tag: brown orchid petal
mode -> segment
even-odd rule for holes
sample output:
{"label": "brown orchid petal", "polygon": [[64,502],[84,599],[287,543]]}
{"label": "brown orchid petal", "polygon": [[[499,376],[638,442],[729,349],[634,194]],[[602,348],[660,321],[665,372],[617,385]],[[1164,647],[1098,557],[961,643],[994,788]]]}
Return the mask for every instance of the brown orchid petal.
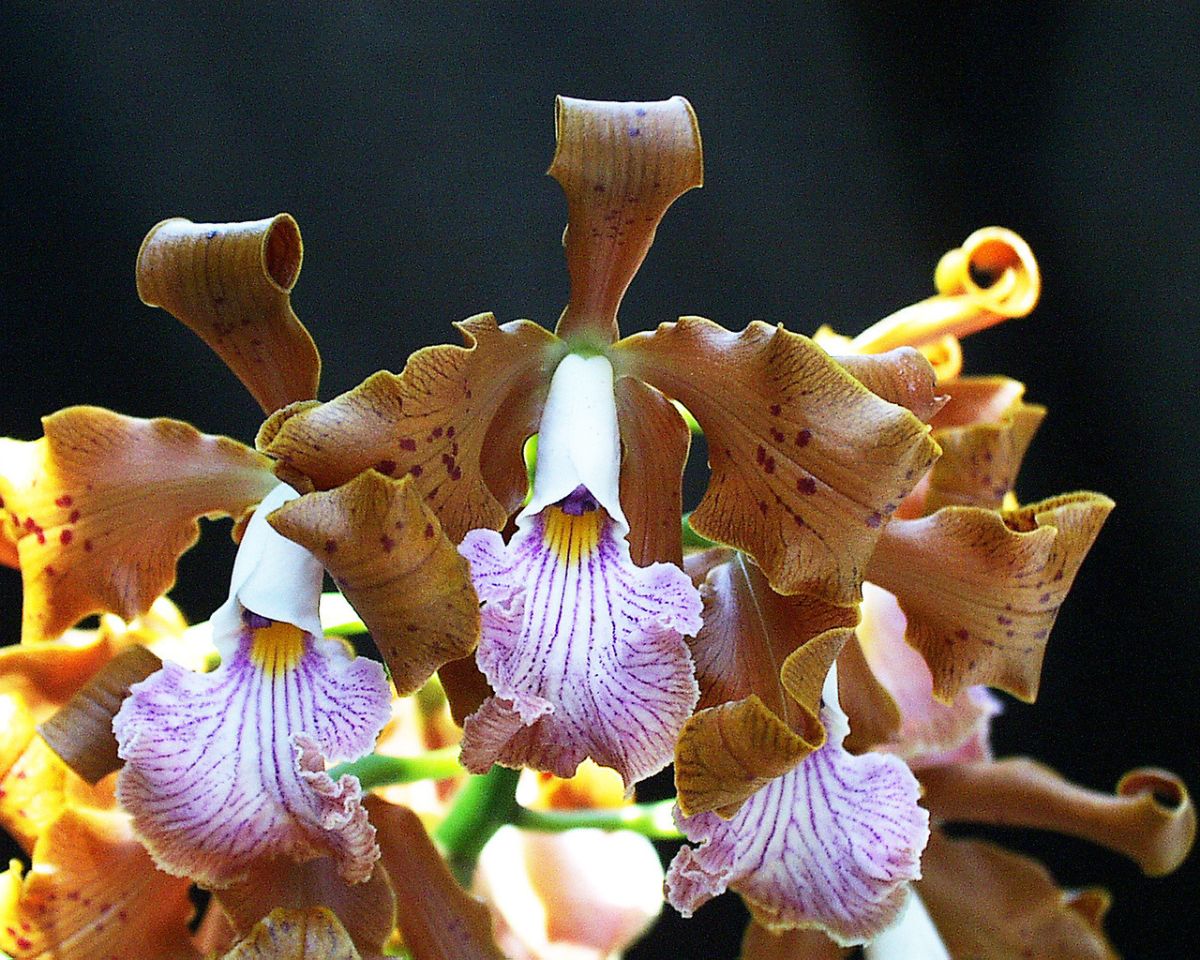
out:
{"label": "brown orchid petal", "polygon": [[763,572],[743,555],[726,550],[727,561],[712,567],[699,587],[703,603],[703,625],[695,638],[689,641],[701,690],[701,709],[757,694],[765,706],[794,728],[812,733],[820,696],[820,682],[816,684],[815,699],[807,697],[803,709],[788,694],[781,673],[789,656],[826,631],[854,626],[859,618],[855,608],[829,604],[811,597],[778,595],[771,589]]}
{"label": "brown orchid petal", "polygon": [[1025,241],[1013,232],[1000,227],[986,227],[972,233],[960,247],[946,253],[938,264],[935,274],[936,296],[904,308],[878,322],[850,342],[855,353],[880,353],[905,345],[921,348],[932,344],[935,357],[946,352],[944,337],[951,336],[961,338],[1005,319],[1025,316],[1035,307],[1040,293],[1040,274],[1035,258]]}
{"label": "brown orchid petal", "polygon": [[859,600],[863,571],[886,520],[931,465],[937,450],[927,428],[910,412],[872,394],[807,338],[756,321],[738,335],[702,318],[684,317],[653,332],[626,338],[611,349],[617,372],[641,378],[686,405],[706,431],[712,475],[704,499],[691,516],[691,524],[702,536],[746,550],[762,566],[773,588],[784,594],[811,593],[840,604]]}
{"label": "brown orchid petal", "polygon": [[166,419],[142,420],[94,407],[71,407],[44,419],[45,438],[31,444],[38,461],[38,473],[27,488],[14,492],[5,507],[19,519],[23,534],[18,544],[25,591],[23,641],[38,642],[55,637],[88,614],[107,610],[129,620],[147,611],[154,600],[173,586],[176,560],[199,536],[199,516],[239,515],[277,485],[266,458],[228,438],[206,435],[184,422]]}
{"label": "brown orchid petal", "polygon": [[869,579],[896,595],[908,620],[906,640],[922,654],[934,677],[934,696],[948,704],[966,687],[978,683],[1000,688],[1028,701],[1035,699],[1046,640],[1061,605],[1086,554],[1114,503],[1094,492],[1065,495],[1002,513],[971,507],[946,507],[931,516],[915,520],[896,520],[888,526],[866,573]]}
{"label": "brown orchid petal", "polygon": [[366,801],[382,852],[381,861],[388,870],[397,899],[398,919],[405,946],[414,960],[504,960],[494,940],[491,917],[486,907],[468,895],[455,881],[417,816],[405,807],[389,805],[373,797]]}
{"label": "brown orchid petal", "polygon": [[690,430],[671,402],[656,390],[633,378],[621,378],[616,383],[616,395],[622,450],[620,501],[630,528],[628,540],[633,561],[640,567],[656,562],[682,563],[681,527],[678,519],[682,512],[682,476],[690,445]]}
{"label": "brown orchid petal", "polygon": [[362,960],[349,935],[333,912],[324,907],[312,907],[304,910],[281,908],[274,910],[256,925],[248,936],[225,955],[223,960]]}
{"label": "brown orchid petal", "polygon": [[934,371],[929,362],[920,352],[910,347],[900,347],[884,353],[870,356],[836,355],[832,357],[856,379],[879,397],[910,410],[921,421],[928,423],[947,401],[937,382]]}
{"label": "brown orchid petal", "polygon": [[1016,758],[1001,761],[943,766],[919,772],[929,810],[943,820],[998,824],[1049,830],[1080,837],[1128,856],[1149,876],[1161,876],[1172,872],[1183,862],[1195,840],[1196,814],[1185,786],[1177,776],[1163,769],[1141,768],[1125,773],[1112,796],[1074,785],[1049,768],[1028,759]]}
{"label": "brown orchid petal", "polygon": [[370,469],[335,490],[307,494],[282,506],[268,518],[275,530],[309,550],[321,560],[352,607],[358,612],[385,660],[398,693],[413,693],[444,663],[470,654],[479,639],[479,603],[470,581],[468,564],[443,532],[437,518],[425,504],[411,478],[394,479]]}
{"label": "brown orchid petal", "polygon": [[853,753],[861,753],[872,747],[890,742],[900,730],[902,719],[897,703],[875,675],[867,661],[856,632],[847,642],[838,658],[838,695],[842,707],[851,719],[850,733],[844,742],[845,748]]}
{"label": "brown orchid petal", "polygon": [[990,960],[1116,960],[1117,955],[1098,926],[1074,908],[1069,896],[1059,889],[1043,866],[1032,860],[986,842],[970,840],[950,840],[934,830],[922,858],[923,878],[916,886],[952,957],[986,957]]}
{"label": "brown orchid petal", "polygon": [[57,712],[38,726],[38,732],[56,754],[79,776],[91,785],[123,766],[117,755],[117,742],[112,730],[112,721],[133,684],[143,680],[161,668],[163,662],[154,654],[142,646],[131,646],[106,664]]}
{"label": "brown orchid petal", "polygon": [[556,331],[563,338],[585,337],[606,345],[617,338],[617,311],[624,293],[651,246],[657,226],[674,199],[703,182],[702,149],[697,121],[690,104],[682,96],[659,102],[606,102],[560,97],[556,101],[556,152],[548,173],[560,183],[568,200],[568,226],[563,238],[571,281],[570,300]]}
{"label": "brown orchid petal", "polygon": [[275,427],[274,435],[263,449],[288,471],[308,477],[319,490],[334,487],[373,467],[390,476],[411,475],[455,543],[475,528],[502,529],[510,514],[520,505],[529,483],[522,453],[525,440],[536,431],[550,377],[566,346],[529,320],[497,325],[491,314],[482,314],[457,324],[466,346],[434,346],[413,353],[400,376],[385,371],[374,374],[356,388],[318,407],[300,411]]}
{"label": "brown orchid petal", "polygon": [[473,655],[444,663],[438,670],[438,675],[446,694],[453,720],[460,728],[464,723],[466,718],[479,709],[482,705],[494,692],[479,668]]}
{"label": "brown orchid petal", "polygon": [[319,907],[328,908],[337,918],[356,948],[365,955],[381,954],[395,926],[396,903],[386,871],[377,865],[370,879],[363,884],[349,884],[338,875],[336,866],[330,858],[321,858],[301,864],[285,859],[265,861],[253,867],[245,882],[212,893],[229,920],[236,935],[243,938],[276,908],[304,911]]}
{"label": "brown orchid petal", "polygon": [[818,930],[786,930],[776,933],[754,919],[747,927],[741,946],[740,960],[840,960],[850,952],[839,947],[825,934]]}
{"label": "brown orchid petal", "polygon": [[182,218],[165,219],[150,230],[142,244],[137,261],[137,291],[145,304],[166,309],[205,341],[230,367],[268,414],[292,402],[316,397],[321,362],[312,338],[291,309],[290,293],[300,273],[303,251],[299,229],[294,219],[286,213],[267,219],[243,223],[197,224]]}
{"label": "brown orchid petal", "polygon": [[804,597],[783,597],[772,591],[763,573],[742,555],[736,553],[726,562],[711,569],[700,588],[704,605],[703,626],[691,645],[701,691],[701,710],[685,723],[676,746],[675,778],[680,808],[688,816],[714,809],[725,818],[733,815],[740,803],[771,780],[788,771],[825,742],[825,731],[819,719],[822,686],[831,664],[850,635],[857,616],[855,610]]}
{"label": "brown orchid petal", "polygon": [[712,810],[727,819],[735,814],[743,802],[769,782],[789,771],[824,741],[824,729],[818,724],[820,742],[811,743],[796,734],[754,694],[746,698],[699,711],[685,722],[676,745],[674,765],[677,800],[681,813],[686,817]]}
{"label": "brown orchid petal", "polygon": [[199,956],[190,941],[188,925],[193,909],[188,897],[188,881],[158,872],[130,829],[128,817],[119,811],[67,809],[51,824],[33,849],[32,868],[23,878],[19,864],[0,877],[0,949],[21,960],[93,960],[97,958],[182,960]]}
{"label": "brown orchid petal", "polygon": [[1003,377],[961,378],[940,385],[949,396],[948,404],[933,418],[934,437],[944,452],[931,471],[923,507],[923,513],[931,513],[943,506],[958,505],[999,509],[1007,493],[1013,489],[1022,460],[1046,412],[1044,407],[1023,402],[1024,384]]}

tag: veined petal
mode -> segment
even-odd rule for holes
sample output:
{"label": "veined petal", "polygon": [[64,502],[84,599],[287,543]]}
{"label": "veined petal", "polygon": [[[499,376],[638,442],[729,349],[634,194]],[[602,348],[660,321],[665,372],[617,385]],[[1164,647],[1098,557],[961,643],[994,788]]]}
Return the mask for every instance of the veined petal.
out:
{"label": "veined petal", "polygon": [[493,531],[473,531],[461,546],[481,601],[483,632],[476,659],[496,693],[465,724],[462,759],[467,768],[480,773],[496,762],[512,766],[529,766],[568,778],[585,756],[619,771],[628,787],[669,763],[679,730],[699,696],[684,636],[699,630],[701,601],[684,572],[668,563],[639,568],[631,562],[628,545],[605,510],[587,493],[526,519],[507,545]]}
{"label": "veined petal", "polygon": [[757,322],[738,335],[700,318],[685,317],[654,332],[626,338],[610,350],[618,374],[641,378],[684,404],[705,428],[712,474],[704,499],[691,516],[692,526],[705,537],[741,548],[757,561],[776,590],[784,594],[811,593],[837,603],[857,602],[864,569],[886,520],[933,463],[937,450],[925,425],[908,410],[881,399],[848,374],[809,339]]}
{"label": "veined petal", "polygon": [[363,620],[389,668],[398,693],[407,695],[420,687],[443,663],[472,654],[479,636],[479,606],[470,582],[467,564],[443,532],[436,517],[423,502],[410,478],[390,479],[370,469],[344,485],[328,492],[309,493],[283,506],[268,518],[275,530],[319,556],[341,590]]}
{"label": "veined petal", "polygon": [[128,621],[143,613],[174,584],[175,562],[197,540],[199,516],[238,515],[263,498],[276,484],[267,459],[229,438],[205,435],[186,423],[165,419],[143,420],[92,407],[71,407],[44,419],[45,438],[26,445],[24,457],[34,460],[34,470],[19,458],[18,469],[29,482],[5,495],[5,510],[22,531],[18,545],[24,588],[23,642],[38,642],[55,637],[87,615],[101,611],[115,612]]}
{"label": "veined petal", "polygon": [[266,499],[249,523],[234,567],[230,599],[213,617],[214,638],[223,662],[211,674],[197,674],[173,663],[134,687],[112,723],[125,764],[118,781],[118,798],[161,869],[211,887],[227,886],[242,879],[257,859],[283,855],[302,861],[330,855],[347,882],[367,880],[378,855],[356,778],[346,775],[335,783],[325,771],[326,764],[352,760],[370,750],[389,715],[390,695],[381,665],[364,658],[352,659],[345,645],[321,637],[317,611],[322,569],[305,550],[271,530],[265,515],[295,493],[282,486]]}
{"label": "veined petal", "polygon": [[840,746],[848,727],[836,700],[836,671],[831,671],[822,718],[830,736],[825,746],[751,796],[728,822],[710,812],[676,820],[688,838],[701,846],[681,848],[668,871],[668,900],[686,916],[728,888],[741,893],[756,920],[769,928],[814,927],[822,929],[843,946],[872,939],[897,917],[907,894],[907,882],[920,877],[920,854],[928,837],[928,814],[916,804],[920,787],[899,758],[871,753],[853,757]]}
{"label": "veined petal", "polygon": [[466,346],[434,346],[413,353],[400,376],[385,371],[374,374],[354,389],[320,406],[299,409],[276,427],[264,450],[290,472],[305,476],[321,489],[336,487],[372,467],[389,476],[411,475],[452,540],[458,542],[468,530],[482,527],[501,529],[524,498],[528,480],[522,452],[524,442],[536,429],[551,374],[567,348],[546,330],[526,320],[497,326],[494,316],[482,314],[457,324]]}
{"label": "veined petal", "polygon": [[316,397],[321,362],[312,338],[291,309],[290,293],[299,275],[303,256],[301,236],[295,220],[285,212],[272,218],[242,223],[198,224],[178,217],[159,222],[144,238],[137,260],[137,290],[144,303],[166,309],[205,341],[230,367],[268,414],[292,402]]}
{"label": "veined petal", "polygon": [[1013,511],[996,512],[972,507],[946,507],[931,516],[915,520],[897,520],[888,526],[866,573],[870,580],[895,594],[908,620],[907,641],[921,653],[933,674],[934,696],[948,703],[969,685],[982,684],[1000,688],[1030,702],[1036,697],[1043,653],[1049,632],[1082,562],[1114,504],[1107,497],[1092,493],[1076,493],[1053,498]]}
{"label": "veined petal", "polygon": [[564,338],[584,337],[605,345],[617,338],[617,309],[627,288],[650,247],[658,225],[670,205],[683,193],[703,183],[702,151],[697,121],[690,104],[682,96],[659,102],[607,102],[558,97],[556,102],[556,151],[549,173],[561,184],[568,201],[568,225],[563,238],[571,281],[570,301],[555,331]]}
{"label": "veined petal", "polygon": [[25,875],[17,862],[0,879],[0,949],[21,960],[94,960],[99,957],[121,960],[186,960],[199,957],[190,942],[188,925],[193,909],[188,897],[188,883],[155,870],[149,856],[131,832],[127,815],[115,810],[68,809],[50,823],[32,851],[32,869]]}
{"label": "veined petal", "polygon": [[1183,862],[1195,841],[1196,813],[1186,788],[1177,776],[1165,770],[1146,768],[1134,770],[1122,777],[1113,796],[1074,785],[1047,767],[1022,757],[993,762],[965,763],[932,768],[920,772],[930,810],[942,820],[998,824],[1057,831],[1086,839],[1114,850],[1134,860],[1147,876],[1163,876],[1173,871]]}
{"label": "veined petal", "polygon": [[873,355],[833,355],[834,359],[857,380],[882,399],[910,410],[923,422],[930,422],[945,404],[947,400],[928,360],[918,351],[910,347],[899,347],[885,353]]}
{"label": "veined petal", "polygon": [[913,768],[945,762],[949,759],[990,759],[990,720],[1001,710],[1001,704],[984,686],[966,687],[948,704],[937,701],[933,694],[933,676],[919,652],[905,642],[906,619],[894,595],[870,583],[865,583],[861,622],[857,631],[864,655],[874,677],[881,682],[897,706],[901,717],[901,724],[891,741],[876,747],[900,754]]}
{"label": "veined petal", "polygon": [[972,840],[950,840],[935,829],[924,856],[924,879],[916,885],[945,943],[955,957],[986,957],[998,960],[1116,960],[1117,956],[1100,926],[1099,917],[1076,908],[1071,896],[1059,888],[1041,864],[989,843]]}

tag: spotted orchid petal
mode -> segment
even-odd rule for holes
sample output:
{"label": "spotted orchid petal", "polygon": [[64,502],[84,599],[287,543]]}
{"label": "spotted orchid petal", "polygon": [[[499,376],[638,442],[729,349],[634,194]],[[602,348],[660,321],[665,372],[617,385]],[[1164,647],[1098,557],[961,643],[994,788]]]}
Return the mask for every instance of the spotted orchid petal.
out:
{"label": "spotted orchid petal", "polygon": [[1075,894],[1060,889],[1043,866],[1032,859],[979,840],[951,840],[935,829],[924,856],[924,878],[916,887],[952,957],[986,957],[998,960],[1117,960],[1117,954],[1105,935],[1101,924],[1108,897],[1096,890]]}
{"label": "spotted orchid petal", "polygon": [[631,561],[618,487],[619,447],[612,369],[606,358],[570,356],[556,370],[539,433],[539,458],[531,502],[518,518],[517,531],[507,545],[493,531],[474,531],[459,548],[470,564],[472,580],[482,602],[482,635],[476,660],[495,692],[465,723],[462,758],[467,768],[480,773],[494,763],[533,767],[567,778],[586,756],[620,772],[628,787],[669,763],[678,732],[699,696],[684,635],[700,629],[700,599],[683,571],[669,563],[637,568]]}
{"label": "spotted orchid petal", "polygon": [[288,473],[307,478],[320,490],[339,486],[371,467],[388,476],[411,476],[451,539],[457,543],[468,530],[483,527],[501,530],[526,493],[527,473],[521,450],[526,439],[535,432],[551,374],[566,347],[546,330],[526,320],[498,325],[491,314],[481,314],[457,324],[466,346],[433,346],[412,354],[401,374],[379,371],[357,387],[327,403],[284,410],[264,433],[262,448]]}
{"label": "spotted orchid petal", "polygon": [[995,511],[972,507],[945,507],[928,517],[895,521],[887,527],[867,570],[868,579],[895,594],[907,619],[907,641],[921,653],[933,674],[935,697],[949,703],[966,687],[983,684],[1003,689],[1027,701],[1035,700],[1047,637],[1082,562],[1114,504],[1100,494],[1082,492],[1053,498],[1013,510]]}
{"label": "spotted orchid petal", "polygon": [[906,766],[896,757],[872,753],[855,756],[841,748],[849,726],[837,702],[835,668],[826,680],[821,718],[829,734],[825,746],[751,796],[729,821],[710,812],[676,819],[687,837],[701,846],[681,848],[668,870],[668,900],[686,916],[728,888],[740,893],[758,922],[770,928],[813,927],[822,929],[841,945],[862,943],[877,935],[897,917],[905,902],[908,882],[920,878],[920,855],[928,837],[928,814],[916,804],[920,788]]}
{"label": "spotted orchid petal", "polygon": [[303,255],[301,236],[295,220],[286,213],[268,219],[239,223],[196,223],[175,217],[158,223],[144,238],[137,260],[137,289],[144,304],[165,308],[205,341],[230,367],[268,414],[293,402],[316,397],[321,362],[312,338],[291,309],[290,293],[299,276]]}
{"label": "spotted orchid petal", "polygon": [[381,665],[364,658],[352,659],[343,644],[323,638],[317,612],[323,570],[310,553],[271,530],[265,516],[296,494],[281,484],[263,503],[248,525],[234,567],[229,600],[212,617],[214,641],[223,661],[211,674],[198,674],[173,664],[135,686],[112,723],[125,764],[118,781],[118,797],[160,868],[215,888],[238,882],[259,858],[283,855],[302,861],[330,855],[347,882],[367,880],[378,853],[356,778],[346,775],[336,782],[325,772],[326,764],[352,760],[369,751],[389,714],[390,694]]}
{"label": "spotted orchid petal", "polygon": [[74,808],[64,810],[48,826],[32,850],[32,868],[25,874],[18,862],[0,877],[0,950],[19,960],[50,958],[57,960],[95,960],[100,957],[130,960],[152,957],[163,960],[198,960],[198,953],[191,943],[188,926],[193,910],[188,895],[188,883],[155,870],[150,858],[131,830],[128,816],[117,810]]}
{"label": "spotted orchid petal", "polygon": [[875,584],[865,583],[861,621],[857,633],[870,671],[881,683],[899,711],[901,723],[891,740],[875,747],[897,753],[914,768],[942,763],[991,758],[990,721],[1001,710],[1001,704],[984,686],[965,687],[948,705],[933,698],[933,676],[921,655],[905,642],[906,619],[895,597]]}
{"label": "spotted orchid petal", "polygon": [[11,531],[19,528],[17,548],[24,587],[23,642],[38,642],[54,638],[92,612],[110,611],[128,620],[146,612],[174,583],[176,560],[199,536],[198,517],[239,516],[277,485],[266,458],[228,438],[203,434],[184,422],[166,419],[143,420],[92,407],[71,407],[44,419],[45,438],[5,448],[0,464],[0,490]]}
{"label": "spotted orchid petal", "polygon": [[645,257],[667,208],[683,193],[703,183],[703,161],[698,123],[690,104],[682,96],[659,102],[604,102],[558,97],[556,103],[556,151],[549,173],[561,184],[568,201],[568,225],[563,238],[571,281],[570,299],[557,328],[558,335],[567,339],[585,337],[604,345],[617,338],[617,309],[628,286]]}
{"label": "spotted orchid petal", "polygon": [[887,519],[933,463],[938,450],[926,426],[909,410],[879,397],[856,380],[809,339],[757,321],[738,334],[698,317],[685,317],[649,333],[627,337],[610,349],[618,373],[639,378],[684,404],[704,428],[712,472],[706,495],[691,516],[691,525],[704,537],[737,547],[754,557],[775,590],[785,594],[810,593],[839,604],[857,602],[864,570]]}

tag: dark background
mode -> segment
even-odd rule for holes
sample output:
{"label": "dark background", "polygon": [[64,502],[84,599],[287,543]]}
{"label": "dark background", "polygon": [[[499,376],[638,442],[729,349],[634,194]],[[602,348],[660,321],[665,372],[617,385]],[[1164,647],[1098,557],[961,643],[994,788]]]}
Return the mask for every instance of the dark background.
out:
{"label": "dark background", "polygon": [[[542,175],[553,153],[553,95],[649,100],[683,93],[695,104],[704,137],[707,185],[673,207],[621,314],[627,333],[694,312],[735,328],[760,318],[809,333],[824,321],[847,333],[929,293],[936,258],[982,224],[1007,224],[1029,239],[1045,274],[1044,300],[1034,316],[975,336],[965,344],[969,371],[1010,373],[1051,409],[1020,480],[1025,501],[1076,488],[1101,489],[1119,502],[1051,636],[1039,704],[1012,705],[995,730],[1000,752],[1031,752],[1092,787],[1110,788],[1129,766],[1169,765],[1200,789],[1195,705],[1200,679],[1196,632],[1198,273],[1197,17],[1182,5],[921,5],[921,12],[863,4],[748,10],[732,2],[685,9],[564,4],[536,17],[524,5],[290,4],[105,4],[101,15],[81,5],[7,3],[0,14],[4,145],[0,433],[34,439],[39,416],[71,403],[96,403],[141,416],[170,415],[251,442],[259,421],[258,407],[199,339],[136,299],[132,264],[142,235],[163,216],[236,221],[291,211],[303,229],[307,258],[292,302],[325,354],[324,399],[382,367],[399,370],[410,350],[453,337],[448,323],[483,310],[552,324],[566,299],[566,277],[559,241],[566,210],[556,183]],[[1128,862],[1075,841],[1026,835],[1015,842],[1045,858],[1064,884],[1106,883],[1117,896],[1109,930],[1129,957],[1187,956],[1198,891],[1196,860],[1168,880],[1145,881]],[[686,923],[668,909],[656,937],[629,955],[732,958],[740,935],[740,908],[731,895]],[[192,618],[204,618],[225,596],[231,547],[223,523],[183,562],[177,598]],[[0,627],[14,640],[19,619],[19,577],[0,569]]]}

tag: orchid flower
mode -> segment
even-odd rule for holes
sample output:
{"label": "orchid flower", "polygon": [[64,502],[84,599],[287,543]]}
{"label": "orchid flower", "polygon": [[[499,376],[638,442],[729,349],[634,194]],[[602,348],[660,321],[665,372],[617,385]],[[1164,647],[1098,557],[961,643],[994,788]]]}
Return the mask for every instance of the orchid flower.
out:
{"label": "orchid flower", "polygon": [[[491,691],[471,698],[444,675],[458,715],[468,715],[463,760],[479,772],[495,761],[569,774],[585,755],[619,770],[629,786],[668,763],[675,738],[697,697],[682,636],[696,632],[699,601],[676,568],[680,560],[680,484],[690,433],[670,400],[681,402],[706,430],[712,471],[708,492],[691,518],[696,530],[751,553],[777,588],[853,602],[884,521],[912,489],[937,454],[924,423],[898,400],[924,411],[932,399],[932,370],[913,350],[854,360],[867,388],[807,338],[756,322],[737,335],[693,316],[618,341],[617,310],[669,204],[703,179],[700,142],[694,113],[682,98],[656,103],[602,103],[559,98],[556,120],[558,146],[550,171],[568,196],[568,226],[564,239],[572,290],[554,335],[526,320],[500,325],[487,313],[460,323],[466,347],[431,347],[412,356],[400,376],[383,371],[328,404],[283,412],[270,424],[264,450],[280,462],[281,475],[302,475],[320,488],[335,486],[368,468],[413,479],[452,538],[462,540],[485,611],[477,660]],[[497,537],[527,491],[522,445],[535,431],[540,437],[532,498],[507,545]]]}

